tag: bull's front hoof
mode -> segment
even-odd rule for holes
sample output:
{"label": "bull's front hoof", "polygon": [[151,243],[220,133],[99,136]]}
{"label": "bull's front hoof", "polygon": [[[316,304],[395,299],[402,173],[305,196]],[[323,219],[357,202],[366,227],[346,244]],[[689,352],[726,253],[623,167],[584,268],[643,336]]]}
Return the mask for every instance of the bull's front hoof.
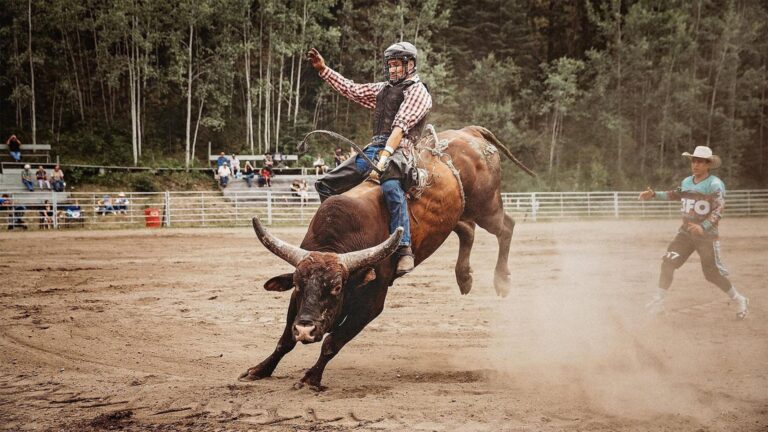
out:
{"label": "bull's front hoof", "polygon": [[509,293],[511,289],[511,278],[510,274],[496,274],[494,278],[494,288],[497,294],[502,297],[506,297]]}
{"label": "bull's front hoof", "polygon": [[471,290],[473,285],[473,278],[471,269],[467,269],[456,273],[456,277],[460,290],[461,294],[464,295],[468,294]]}
{"label": "bull's front hoof", "polygon": [[318,384],[311,384],[303,381],[303,380],[299,380],[301,381],[296,382],[293,387],[295,390],[299,390],[305,387],[315,392],[321,392],[325,391],[329,387]]}
{"label": "bull's front hoof", "polygon": [[264,373],[259,367],[250,368],[240,375],[238,378],[239,381],[244,382],[254,381],[269,377],[272,374]]}

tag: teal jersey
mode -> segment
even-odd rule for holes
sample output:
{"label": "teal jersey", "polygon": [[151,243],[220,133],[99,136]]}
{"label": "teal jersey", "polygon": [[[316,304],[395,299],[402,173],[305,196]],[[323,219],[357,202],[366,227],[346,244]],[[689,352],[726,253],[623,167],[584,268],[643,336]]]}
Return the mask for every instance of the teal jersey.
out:
{"label": "teal jersey", "polygon": [[681,230],[686,231],[685,226],[691,223],[699,224],[703,227],[707,236],[718,237],[718,224],[723,214],[725,203],[725,185],[723,181],[712,174],[698,183],[694,183],[694,177],[690,176],[685,178],[676,190],[656,193],[656,199],[680,200],[683,223]]}

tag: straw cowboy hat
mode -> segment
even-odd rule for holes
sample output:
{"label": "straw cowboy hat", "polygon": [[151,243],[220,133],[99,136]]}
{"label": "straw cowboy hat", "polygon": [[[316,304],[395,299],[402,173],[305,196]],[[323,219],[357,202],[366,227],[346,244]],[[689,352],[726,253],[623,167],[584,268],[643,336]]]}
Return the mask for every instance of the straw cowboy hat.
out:
{"label": "straw cowboy hat", "polygon": [[720,167],[722,162],[720,157],[714,154],[710,148],[706,146],[697,146],[692,154],[687,152],[682,153],[682,156],[690,159],[695,157],[696,158],[706,159],[710,161],[710,168],[713,169]]}

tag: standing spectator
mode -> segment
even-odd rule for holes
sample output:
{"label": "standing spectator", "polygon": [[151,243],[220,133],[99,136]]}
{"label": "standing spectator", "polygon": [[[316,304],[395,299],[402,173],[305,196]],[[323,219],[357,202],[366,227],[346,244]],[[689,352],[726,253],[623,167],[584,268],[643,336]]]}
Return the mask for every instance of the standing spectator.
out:
{"label": "standing spectator", "polygon": [[224,165],[219,166],[218,171],[219,183],[222,188],[226,187],[227,186],[229,181],[229,177],[231,176],[231,171],[228,165],[226,164],[222,164]]}
{"label": "standing spectator", "polygon": [[8,225],[7,226],[8,230],[21,229],[27,230],[27,226],[23,218],[26,211],[26,207],[22,205],[14,205],[13,200],[8,197],[8,195],[3,195],[4,201],[3,203],[5,212],[7,216]]}
{"label": "standing spectator", "polygon": [[8,194],[3,194],[0,198],[0,216],[7,219],[9,228],[10,230],[10,216],[11,218],[10,209],[10,205],[11,201]]}
{"label": "standing spectator", "polygon": [[262,168],[260,172],[260,176],[259,185],[261,186],[265,185],[269,187],[271,187],[271,171],[265,167],[263,168]]}
{"label": "standing spectator", "polygon": [[224,152],[221,152],[220,155],[217,160],[217,169],[224,165],[228,165],[229,163],[229,161]]}
{"label": "standing spectator", "polygon": [[52,184],[54,191],[59,192],[63,192],[66,185],[64,181],[64,174],[61,168],[58,164],[54,168],[51,177]]}
{"label": "standing spectator", "polygon": [[124,214],[127,214],[128,204],[129,206],[129,201],[126,196],[127,195],[123,192],[118,193],[118,197],[115,201],[115,205],[114,207],[116,212]]}
{"label": "standing spectator", "polygon": [[51,205],[49,200],[45,200],[43,205],[39,212],[39,229],[53,229],[53,217],[54,213]]}
{"label": "standing spectator", "polygon": [[24,185],[30,192],[34,191],[34,186],[33,175],[31,171],[31,167],[29,164],[25,164],[23,169],[21,173],[21,179]]}
{"label": "standing spectator", "polygon": [[51,190],[51,185],[47,177],[47,172],[41,164],[36,172],[36,178],[38,183],[38,187],[41,191],[45,187],[46,189]]}
{"label": "standing spectator", "polygon": [[249,188],[251,188],[253,183],[253,179],[255,174],[255,171],[253,167],[250,163],[249,161],[246,161],[243,171],[243,177]]}
{"label": "standing spectator", "polygon": [[232,154],[231,157],[231,162],[230,160],[231,166],[232,176],[236,178],[240,178],[240,161],[236,154]]}
{"label": "standing spectator", "polygon": [[324,160],[321,156],[322,155],[318,154],[317,159],[313,162],[313,166],[315,169],[315,175],[318,176],[321,174],[325,174],[327,170],[327,167]]}
{"label": "standing spectator", "polygon": [[9,153],[15,162],[21,162],[21,148],[20,150],[21,143],[15,135],[11,135],[6,143],[9,148]]}

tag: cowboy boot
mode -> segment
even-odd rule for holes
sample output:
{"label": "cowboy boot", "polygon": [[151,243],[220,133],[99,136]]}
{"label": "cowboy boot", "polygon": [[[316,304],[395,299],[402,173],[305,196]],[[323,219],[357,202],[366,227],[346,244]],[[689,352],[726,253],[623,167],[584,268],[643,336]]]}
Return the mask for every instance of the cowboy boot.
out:
{"label": "cowboy boot", "polygon": [[396,277],[400,277],[410,272],[414,269],[415,264],[414,260],[414,256],[410,246],[400,246],[396,252],[399,257],[396,270]]}

